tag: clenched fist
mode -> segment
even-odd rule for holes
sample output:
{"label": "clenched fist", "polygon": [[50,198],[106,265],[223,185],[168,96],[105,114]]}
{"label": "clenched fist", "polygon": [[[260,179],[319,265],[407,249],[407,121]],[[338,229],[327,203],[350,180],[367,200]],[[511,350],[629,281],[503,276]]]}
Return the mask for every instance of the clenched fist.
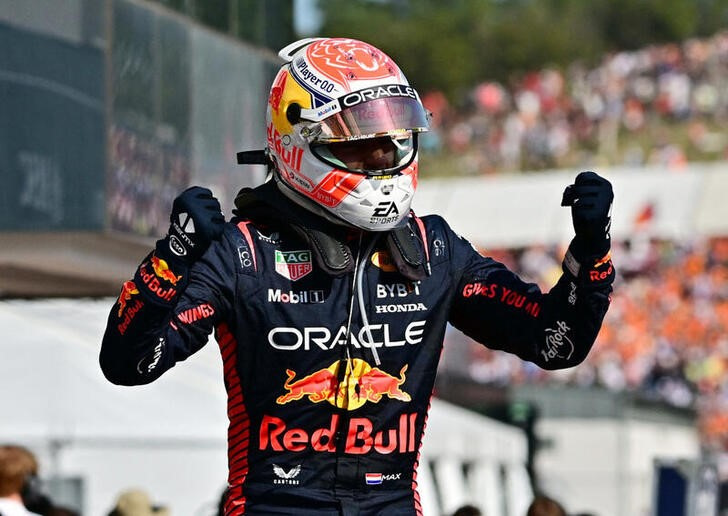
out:
{"label": "clenched fist", "polygon": [[578,258],[597,257],[604,257],[610,249],[611,208],[614,197],[611,182],[591,171],[585,171],[578,174],[574,183],[565,189],[562,200],[561,205],[571,207],[575,236],[572,248]]}
{"label": "clenched fist", "polygon": [[190,265],[200,257],[209,246],[212,241],[220,238],[225,221],[219,202],[209,189],[197,186],[193,186],[184,191],[174,200],[170,220],[168,235],[157,243],[157,252],[174,259],[181,260]]}

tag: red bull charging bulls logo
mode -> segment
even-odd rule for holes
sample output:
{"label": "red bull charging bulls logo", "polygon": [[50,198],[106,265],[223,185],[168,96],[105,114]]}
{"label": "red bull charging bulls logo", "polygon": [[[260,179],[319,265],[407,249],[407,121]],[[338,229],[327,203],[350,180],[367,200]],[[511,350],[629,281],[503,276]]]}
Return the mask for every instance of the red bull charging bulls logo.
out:
{"label": "red bull charging bulls logo", "polygon": [[151,262],[153,270],[157,277],[167,281],[173,285],[177,285],[178,281],[181,279],[182,275],[175,275],[170,269],[166,261],[157,257],[153,255],[151,258]]}
{"label": "red bull charging bulls logo", "polygon": [[139,294],[139,290],[137,289],[136,285],[133,281],[129,280],[124,283],[117,302],[119,306],[118,312],[118,316],[121,317],[125,310],[128,304],[132,300],[132,296]]}
{"label": "red bull charging bulls logo", "polygon": [[372,367],[362,359],[352,359],[346,362],[346,371],[340,382],[338,376],[340,362],[336,362],[326,368],[296,379],[297,373],[289,369],[287,371],[288,378],[283,385],[287,392],[277,398],[276,402],[281,405],[307,397],[309,401],[316,403],[326,401],[337,407],[349,410],[356,410],[367,402],[377,403],[385,397],[405,402],[411,401],[410,395],[401,389],[401,385],[406,381],[407,364],[400,370],[399,377],[391,375],[376,367]]}

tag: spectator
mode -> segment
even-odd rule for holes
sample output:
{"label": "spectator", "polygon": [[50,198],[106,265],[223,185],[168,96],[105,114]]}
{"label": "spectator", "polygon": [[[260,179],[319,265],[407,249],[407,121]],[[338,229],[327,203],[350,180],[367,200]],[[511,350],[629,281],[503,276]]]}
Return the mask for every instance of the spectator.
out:
{"label": "spectator", "polygon": [[565,509],[555,500],[545,495],[536,495],[529,507],[526,516],[567,516]]}
{"label": "spectator", "polygon": [[476,507],[472,505],[464,505],[457,509],[453,514],[453,516],[482,516],[482,512]]}
{"label": "spectator", "polygon": [[118,497],[114,509],[110,512],[108,516],[169,516],[170,513],[167,507],[157,505],[153,504],[149,495],[145,490],[135,488],[123,491]]}
{"label": "spectator", "polygon": [[[531,72],[505,86],[489,80],[474,86],[463,106],[448,106],[441,93],[432,91],[423,97],[424,105],[434,113],[433,134],[438,136],[446,152],[458,157],[460,173],[484,173],[552,168],[586,167],[595,163],[615,165],[628,164],[634,166],[650,163],[672,170],[682,169],[688,159],[724,159],[728,144],[724,121],[728,110],[728,97],[721,95],[728,71],[725,64],[728,60],[728,30],[705,39],[691,39],[680,44],[670,43],[606,55],[598,66],[591,69],[575,64],[563,70],[548,68]],[[674,135],[684,132],[688,133],[688,140],[678,144],[683,138]]]}
{"label": "spectator", "polygon": [[79,516],[79,513],[67,507],[53,506],[50,510],[45,516]]}
{"label": "spectator", "polygon": [[38,472],[38,463],[32,452],[21,446],[7,444],[0,446],[0,513],[4,516],[25,516],[39,514],[28,509],[29,502],[36,503],[42,497],[38,488],[37,476]]}
{"label": "spectator", "polygon": [[[728,300],[728,237],[716,237],[706,241],[678,242],[647,240],[641,243],[640,258],[622,275],[592,354],[578,369],[554,373],[537,370],[506,355],[496,354],[473,344],[465,346],[465,357],[447,356],[447,364],[463,364],[460,371],[447,370],[447,374],[465,373],[478,383],[501,386],[523,383],[552,383],[582,386],[598,385],[614,391],[625,392],[678,407],[694,408],[698,415],[698,426],[703,444],[707,450],[728,452]],[[551,259],[555,251],[535,246],[526,250],[491,251],[525,277],[543,285],[550,281],[546,273],[552,268]],[[457,332],[448,332],[447,339],[455,341],[468,339]],[[614,251],[635,253],[624,245],[618,245]]]}

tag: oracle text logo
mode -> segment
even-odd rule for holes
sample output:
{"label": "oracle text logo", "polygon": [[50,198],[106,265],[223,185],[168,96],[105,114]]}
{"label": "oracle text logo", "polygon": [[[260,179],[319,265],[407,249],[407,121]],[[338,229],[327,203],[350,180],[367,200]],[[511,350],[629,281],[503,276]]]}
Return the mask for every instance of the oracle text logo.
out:
{"label": "oracle text logo", "polygon": [[[288,351],[299,350],[321,349],[326,350],[333,349],[337,344],[346,345],[347,335],[346,327],[342,326],[334,331],[326,327],[277,327],[270,330],[268,334],[268,342],[275,349]],[[423,339],[425,321],[413,321],[406,326],[402,334],[394,333],[399,325],[379,324],[373,324],[362,327],[358,332],[351,332],[350,338],[353,346],[357,348],[364,347],[368,348],[395,347],[420,344]]]}

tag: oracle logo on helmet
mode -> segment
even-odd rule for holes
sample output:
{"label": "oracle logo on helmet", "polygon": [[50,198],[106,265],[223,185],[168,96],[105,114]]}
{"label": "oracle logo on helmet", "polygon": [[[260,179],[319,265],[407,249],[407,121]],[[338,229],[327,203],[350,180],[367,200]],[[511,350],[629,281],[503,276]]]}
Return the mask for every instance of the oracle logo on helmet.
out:
{"label": "oracle logo on helmet", "polygon": [[393,84],[374,88],[369,88],[351,93],[338,100],[342,107],[351,107],[368,101],[386,97],[405,97],[418,98],[415,90],[411,87],[398,84]]}

